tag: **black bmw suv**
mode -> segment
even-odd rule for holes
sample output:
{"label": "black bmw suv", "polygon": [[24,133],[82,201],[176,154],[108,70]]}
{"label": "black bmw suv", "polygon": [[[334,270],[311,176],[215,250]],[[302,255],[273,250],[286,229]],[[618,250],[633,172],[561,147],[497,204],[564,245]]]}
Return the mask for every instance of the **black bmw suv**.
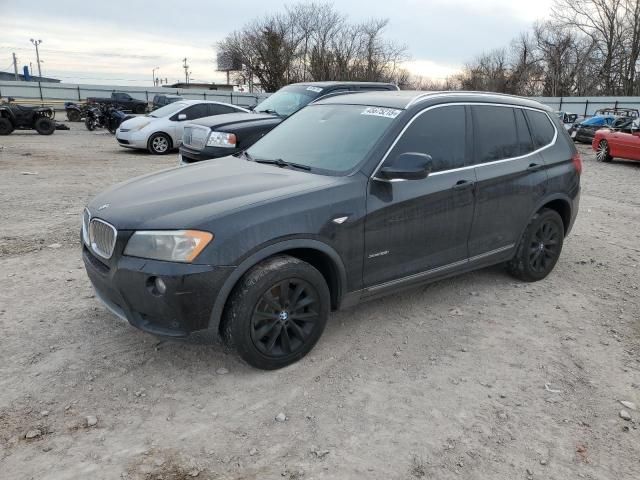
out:
{"label": "black bmw suv", "polygon": [[525,281],[543,280],[553,269],[578,211],[582,162],[565,130],[546,106],[518,97],[473,93],[426,93],[402,91],[339,95],[311,104],[281,124],[247,150],[237,155],[147,175],[115,186],[94,198],[86,208],[82,227],[84,264],[98,296],[113,313],[139,328],[159,335],[184,336],[199,330],[213,330],[252,366],[265,369],[281,368],[303,357],[320,338],[330,312],[404,288],[503,262],[510,273]]}
{"label": "black bmw suv", "polygon": [[352,92],[387,91],[398,91],[398,86],[389,83],[373,82],[324,81],[292,84],[282,88],[256,106],[251,114],[236,113],[202,118],[185,126],[182,145],[180,149],[179,161],[182,165],[230,155],[249,147],[286,118],[310,103],[326,97]]}

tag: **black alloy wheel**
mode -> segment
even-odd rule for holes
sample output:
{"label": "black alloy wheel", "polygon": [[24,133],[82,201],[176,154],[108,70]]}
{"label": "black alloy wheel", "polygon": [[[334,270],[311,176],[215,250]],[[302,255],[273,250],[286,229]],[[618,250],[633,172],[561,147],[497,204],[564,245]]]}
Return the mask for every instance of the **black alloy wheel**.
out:
{"label": "black alloy wheel", "polygon": [[312,285],[301,279],[294,278],[284,280],[266,290],[255,307],[251,321],[251,338],[257,349],[265,356],[276,358],[288,356],[297,353],[306,343],[319,319],[319,295]]}
{"label": "black alloy wheel", "polygon": [[551,265],[555,263],[560,252],[560,237],[564,234],[557,227],[556,223],[549,220],[545,220],[539,224],[531,239],[529,247],[529,262],[533,271],[540,274],[549,271]]}
{"label": "black alloy wheel", "polygon": [[227,346],[234,348],[247,363],[257,368],[268,370],[281,368],[300,360],[314,347],[324,330],[331,307],[330,292],[325,278],[315,267],[297,258],[286,255],[278,255],[264,260],[253,267],[239,280],[227,301],[220,329],[221,336]]}

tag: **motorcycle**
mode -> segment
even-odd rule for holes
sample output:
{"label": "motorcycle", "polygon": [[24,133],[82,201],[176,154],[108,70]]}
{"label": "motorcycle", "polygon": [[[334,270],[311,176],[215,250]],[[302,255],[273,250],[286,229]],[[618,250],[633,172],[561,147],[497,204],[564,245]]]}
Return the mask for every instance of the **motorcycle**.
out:
{"label": "motorcycle", "polygon": [[98,128],[106,128],[110,133],[114,134],[121,123],[126,120],[134,116],[127,115],[110,104],[99,104],[88,107],[85,119],[85,126],[90,132]]}

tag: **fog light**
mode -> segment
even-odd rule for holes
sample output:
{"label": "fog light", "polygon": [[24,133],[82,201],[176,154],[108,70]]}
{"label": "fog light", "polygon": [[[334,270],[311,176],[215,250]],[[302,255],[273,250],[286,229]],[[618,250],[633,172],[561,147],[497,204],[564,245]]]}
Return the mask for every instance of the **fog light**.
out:
{"label": "fog light", "polygon": [[159,277],[155,278],[154,286],[156,291],[159,295],[163,295],[166,291],[166,285],[164,281]]}

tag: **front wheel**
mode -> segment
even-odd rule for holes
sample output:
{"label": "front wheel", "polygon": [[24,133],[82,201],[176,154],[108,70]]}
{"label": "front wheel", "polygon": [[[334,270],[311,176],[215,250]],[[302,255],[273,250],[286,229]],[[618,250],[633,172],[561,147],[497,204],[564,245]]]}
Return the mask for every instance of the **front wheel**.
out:
{"label": "front wheel", "polygon": [[596,151],[596,157],[597,161],[604,162],[611,162],[612,158],[608,144],[607,140],[601,140],[598,145]]}
{"label": "front wheel", "polygon": [[85,120],[85,125],[87,129],[87,130],[91,131],[95,130],[96,126],[95,121],[92,119],[88,117]]}
{"label": "front wheel", "polygon": [[222,325],[222,337],[227,345],[236,349],[241,357],[249,364],[256,368],[268,370],[281,368],[296,362],[307,354],[314,346],[324,330],[330,310],[330,294],[326,281],[320,272],[308,263],[293,257],[281,255],[266,260],[252,268],[240,281],[234,290],[226,307]]}
{"label": "front wheel", "polygon": [[148,144],[148,149],[152,154],[162,155],[167,154],[171,150],[172,144],[171,140],[169,136],[163,133],[156,133],[150,137]]}
{"label": "front wheel", "polygon": [[541,280],[547,276],[553,269],[559,258],[562,249],[564,237],[564,225],[560,216],[556,211],[549,209],[542,209],[533,216],[521,239],[515,256],[507,265],[509,272],[514,276],[524,281],[531,282]]}
{"label": "front wheel", "polygon": [[51,118],[47,117],[38,117],[34,123],[34,127],[37,132],[42,135],[49,135],[53,134],[56,128],[55,123]]}

